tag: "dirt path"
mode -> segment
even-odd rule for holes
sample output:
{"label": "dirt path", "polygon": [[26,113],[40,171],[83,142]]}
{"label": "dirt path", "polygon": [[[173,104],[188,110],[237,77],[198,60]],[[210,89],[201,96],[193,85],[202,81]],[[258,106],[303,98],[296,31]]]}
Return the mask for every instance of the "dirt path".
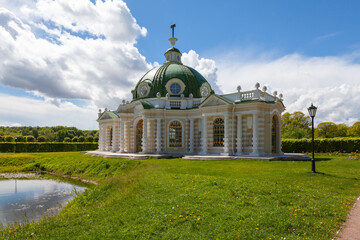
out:
{"label": "dirt path", "polygon": [[360,197],[358,197],[356,202],[355,203],[348,216],[347,220],[343,226],[339,234],[339,237],[335,240],[360,240]]}

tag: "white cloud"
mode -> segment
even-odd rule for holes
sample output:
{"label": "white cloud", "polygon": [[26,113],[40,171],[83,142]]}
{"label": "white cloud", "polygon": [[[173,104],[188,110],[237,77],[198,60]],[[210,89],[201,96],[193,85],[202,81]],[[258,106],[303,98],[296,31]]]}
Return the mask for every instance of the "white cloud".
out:
{"label": "white cloud", "polygon": [[221,94],[222,92],[218,86],[217,79],[217,68],[214,60],[205,58],[199,58],[199,54],[198,54],[193,50],[191,50],[187,53],[183,53],[182,58],[182,63],[193,68],[202,74],[208,81],[217,94]]}
{"label": "white cloud", "polygon": [[95,105],[115,109],[120,102],[122,98],[130,98],[130,91],[138,80],[151,66],[134,45],[138,37],[146,35],[146,29],[138,25],[124,2],[120,0],[108,1],[98,1],[94,4],[87,0],[70,1],[60,0],[56,1],[44,0],[36,1],[2,1],[2,6],[9,7],[14,13],[4,8],[0,8],[0,70],[0,83],[8,86],[36,92],[44,97],[54,99],[84,99],[91,100]]}
{"label": "white cloud", "polygon": [[267,86],[270,92],[277,91],[284,94],[284,103],[288,112],[301,111],[307,113],[306,109],[312,102],[318,106],[317,122],[331,121],[333,122],[351,124],[356,121],[360,121],[360,110],[358,106],[360,99],[360,66],[357,62],[359,55],[355,53],[350,55],[335,57],[307,57],[297,54],[292,54],[277,58],[262,58],[249,60],[243,59],[237,59],[221,58],[217,60],[218,69],[218,82],[221,88],[225,92],[236,92],[236,85],[241,85],[244,91],[253,89],[256,82]]}
{"label": "white cloud", "polygon": [[97,129],[97,108],[93,105],[89,103],[87,106],[79,107],[70,102],[62,101],[55,105],[51,102],[25,97],[12,96],[7,94],[0,94],[0,125],[17,126],[54,126],[58,125],[69,126],[75,126],[81,129]]}

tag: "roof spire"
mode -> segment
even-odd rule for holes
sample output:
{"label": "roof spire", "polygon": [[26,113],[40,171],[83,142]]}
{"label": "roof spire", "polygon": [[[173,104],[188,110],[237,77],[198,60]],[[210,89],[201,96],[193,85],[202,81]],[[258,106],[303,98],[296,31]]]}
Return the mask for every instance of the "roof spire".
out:
{"label": "roof spire", "polygon": [[175,44],[178,39],[174,37],[174,29],[176,26],[176,24],[172,24],[170,27],[172,30],[172,37],[170,38],[169,39],[170,42],[173,47],[174,47]]}
{"label": "roof spire", "polygon": [[174,38],[174,29],[176,26],[176,24],[173,24],[169,27],[172,28],[172,38]]}

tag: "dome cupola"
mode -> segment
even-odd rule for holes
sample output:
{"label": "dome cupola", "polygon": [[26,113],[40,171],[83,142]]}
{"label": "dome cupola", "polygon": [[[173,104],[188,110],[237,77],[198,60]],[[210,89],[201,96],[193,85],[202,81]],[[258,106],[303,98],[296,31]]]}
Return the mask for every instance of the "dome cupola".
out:
{"label": "dome cupola", "polygon": [[180,50],[174,47],[175,44],[178,39],[174,37],[174,30],[175,24],[171,25],[172,31],[172,36],[169,40],[172,46],[165,53],[165,61],[163,65],[152,69],[143,76],[137,84],[134,90],[132,90],[133,100],[148,98],[174,97],[197,98],[202,98],[206,97],[214,92],[207,81],[199,72],[192,68],[182,64],[181,59],[182,54],[181,54]]}

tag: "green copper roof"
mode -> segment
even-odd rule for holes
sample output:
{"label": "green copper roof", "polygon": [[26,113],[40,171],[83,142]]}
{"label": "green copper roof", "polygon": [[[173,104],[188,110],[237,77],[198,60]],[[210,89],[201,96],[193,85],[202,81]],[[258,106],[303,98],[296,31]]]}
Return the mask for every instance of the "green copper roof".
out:
{"label": "green copper roof", "polygon": [[97,119],[99,120],[102,119],[100,120],[111,119],[116,119],[120,117],[114,112],[112,111],[106,111],[104,112],[103,112],[101,116]]}
{"label": "green copper roof", "polygon": [[166,51],[164,55],[169,52],[173,52],[171,51],[181,53],[180,50],[174,47],[172,47],[170,48]]}
{"label": "green copper roof", "polygon": [[[167,82],[171,79],[176,78],[180,79],[185,85],[185,89],[183,93],[185,97],[189,97],[189,94],[192,93],[194,98],[201,98],[200,88],[203,83],[208,81],[198,72],[194,69],[190,67],[174,62],[167,62],[160,66],[155,68],[147,72],[140,80],[137,84],[135,88],[132,92],[133,96],[133,100],[145,98],[155,98],[157,93],[160,91],[161,97],[166,97],[167,91],[165,87]],[[138,93],[137,89],[139,85],[145,81],[151,87],[150,91],[146,97],[141,97]],[[213,92],[212,90],[209,92]]]}
{"label": "green copper roof", "polygon": [[142,100],[140,101],[142,105],[144,108],[145,109],[151,109],[155,107],[152,105],[152,104],[145,100]]}

